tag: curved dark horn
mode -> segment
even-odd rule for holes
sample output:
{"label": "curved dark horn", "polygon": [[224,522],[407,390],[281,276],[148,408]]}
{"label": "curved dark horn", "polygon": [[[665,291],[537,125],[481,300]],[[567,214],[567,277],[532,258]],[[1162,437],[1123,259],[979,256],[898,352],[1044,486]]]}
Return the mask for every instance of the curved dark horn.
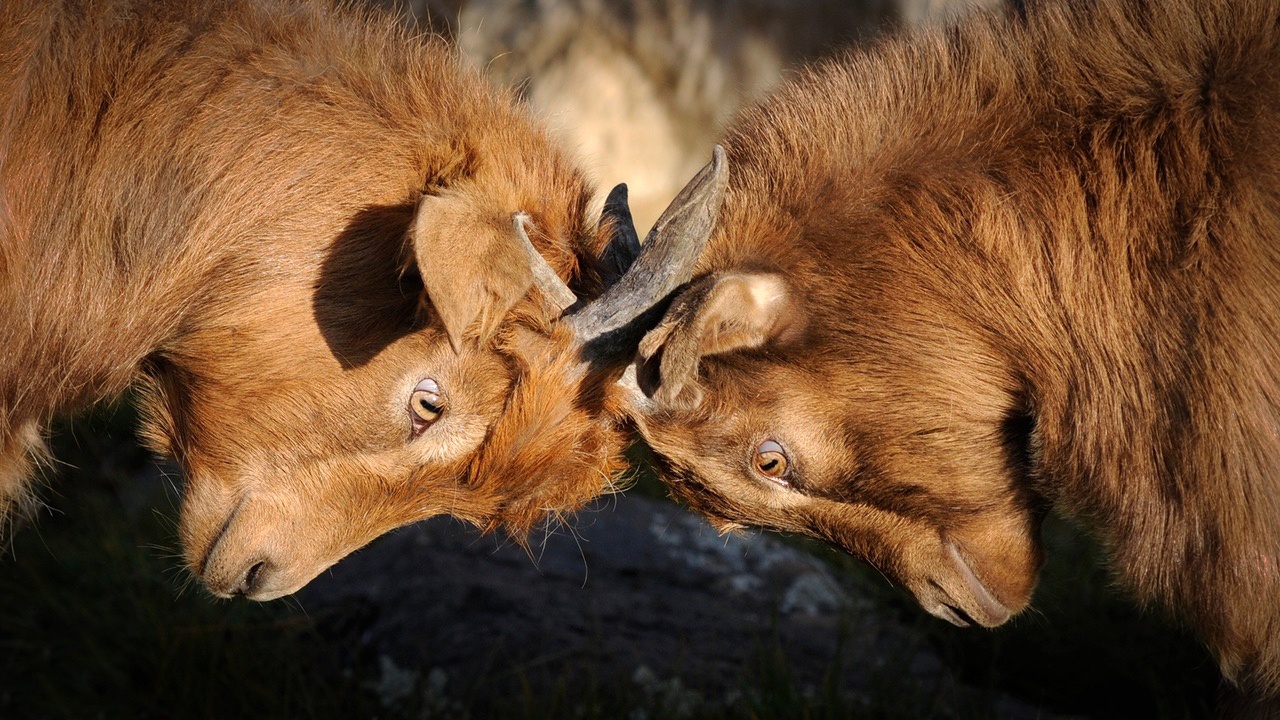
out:
{"label": "curved dark horn", "polygon": [[[727,162],[723,148],[717,144],[710,163],[703,167],[680,192],[658,219],[639,252],[622,277],[601,296],[566,318],[582,345],[584,360],[611,359],[632,352],[644,332],[658,320],[657,315],[665,309],[665,302],[676,289],[691,279],[695,265],[713,231],[728,181]],[[618,200],[617,188],[609,199]],[[630,232],[634,235],[634,226],[627,222]],[[625,204],[625,193],[620,197]]]}
{"label": "curved dark horn", "polygon": [[601,222],[611,221],[614,229],[613,237],[602,255],[602,268],[604,275],[604,287],[610,287],[623,277],[641,251],[641,245],[629,207],[627,185],[623,183],[615,186],[607,197],[603,208]]}
{"label": "curved dark horn", "polygon": [[526,228],[532,221],[525,212],[515,212],[512,217],[515,234],[521,243],[533,275],[533,283],[550,303],[554,304],[559,311],[563,311],[578,301],[575,295],[532,244]]}

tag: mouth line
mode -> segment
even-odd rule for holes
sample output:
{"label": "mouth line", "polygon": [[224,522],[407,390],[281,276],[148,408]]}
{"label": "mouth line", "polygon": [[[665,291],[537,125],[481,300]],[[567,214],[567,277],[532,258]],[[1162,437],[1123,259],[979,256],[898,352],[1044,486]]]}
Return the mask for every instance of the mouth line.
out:
{"label": "mouth line", "polygon": [[951,605],[945,605],[946,608],[956,615],[960,626],[967,627],[979,625],[970,615],[961,608]]}
{"label": "mouth line", "polygon": [[938,617],[949,622],[958,627],[966,628],[977,624],[966,612],[954,605],[942,603],[931,613]]}
{"label": "mouth line", "polygon": [[242,496],[234,507],[224,520],[221,526],[211,542],[206,547],[198,564],[197,572],[196,573],[197,577],[203,577],[212,555],[231,525],[246,501],[247,496]]}
{"label": "mouth line", "polygon": [[[987,626],[994,626],[1002,624],[1013,614],[975,574],[970,564],[961,553],[957,545],[951,541],[947,541],[946,545],[949,556],[986,618],[991,623],[975,623]],[[974,619],[966,613],[965,618]]]}

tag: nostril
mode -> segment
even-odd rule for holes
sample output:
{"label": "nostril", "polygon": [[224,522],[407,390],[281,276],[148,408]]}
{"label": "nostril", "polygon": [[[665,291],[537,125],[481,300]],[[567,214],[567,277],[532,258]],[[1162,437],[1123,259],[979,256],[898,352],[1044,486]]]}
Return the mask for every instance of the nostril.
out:
{"label": "nostril", "polygon": [[262,576],[262,571],[267,563],[260,561],[252,566],[247,572],[244,583],[246,595],[253,592],[257,589],[258,582]]}
{"label": "nostril", "polygon": [[244,596],[254,594],[263,575],[262,572],[266,565],[265,561],[259,561],[248,568],[245,574],[239,583],[232,589],[231,594]]}

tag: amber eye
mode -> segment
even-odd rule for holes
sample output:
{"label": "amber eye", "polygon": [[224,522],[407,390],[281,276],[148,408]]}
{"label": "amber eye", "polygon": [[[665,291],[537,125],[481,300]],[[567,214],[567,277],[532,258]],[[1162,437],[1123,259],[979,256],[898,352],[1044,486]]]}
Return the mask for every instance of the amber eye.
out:
{"label": "amber eye", "polygon": [[414,437],[420,434],[443,415],[445,408],[446,400],[435,380],[428,378],[419,382],[412,392],[408,406]]}
{"label": "amber eye", "polygon": [[785,449],[777,442],[771,439],[766,439],[760,443],[755,452],[753,466],[756,472],[770,480],[786,486],[791,485],[785,478],[789,474],[790,462]]}

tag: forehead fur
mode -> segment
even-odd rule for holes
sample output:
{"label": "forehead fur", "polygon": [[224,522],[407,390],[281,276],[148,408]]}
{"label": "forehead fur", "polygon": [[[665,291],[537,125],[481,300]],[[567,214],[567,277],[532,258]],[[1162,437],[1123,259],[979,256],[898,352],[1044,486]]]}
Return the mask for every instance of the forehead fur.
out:
{"label": "forehead fur", "polygon": [[589,500],[612,488],[613,477],[627,465],[622,453],[626,443],[619,421],[626,405],[626,395],[609,374],[585,373],[578,362],[576,344],[567,327],[543,325],[543,333],[535,337],[519,330],[508,333],[503,342],[517,362],[517,378],[502,413],[494,425],[476,460],[468,468],[467,487],[494,506],[483,524],[486,528],[500,525],[519,538],[550,514],[558,517],[583,507]]}

